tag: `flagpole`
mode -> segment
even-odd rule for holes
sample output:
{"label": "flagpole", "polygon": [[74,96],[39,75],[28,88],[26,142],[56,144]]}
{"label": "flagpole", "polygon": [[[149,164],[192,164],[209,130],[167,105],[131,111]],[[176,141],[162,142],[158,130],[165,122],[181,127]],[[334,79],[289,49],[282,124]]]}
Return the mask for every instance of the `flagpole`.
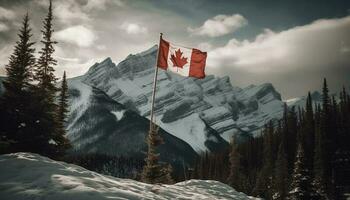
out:
{"label": "flagpole", "polygon": [[[154,120],[154,110],[155,96],[157,84],[158,68],[157,64],[158,60],[160,46],[160,42],[159,40],[158,50],[156,60],[155,71],[153,83],[152,100],[151,104],[150,121],[150,131],[152,131],[154,127],[153,118]],[[162,38],[163,33],[160,33],[160,41]]]}

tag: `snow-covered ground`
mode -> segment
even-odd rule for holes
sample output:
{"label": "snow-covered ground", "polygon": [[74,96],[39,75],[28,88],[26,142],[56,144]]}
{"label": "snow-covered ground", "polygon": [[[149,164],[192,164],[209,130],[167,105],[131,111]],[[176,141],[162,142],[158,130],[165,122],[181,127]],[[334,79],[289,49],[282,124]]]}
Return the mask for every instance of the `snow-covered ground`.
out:
{"label": "snow-covered ground", "polygon": [[143,199],[205,199],[209,200],[220,199],[257,199],[238,192],[225,184],[215,181],[193,180],[178,183],[174,185],[155,185],[147,184],[128,179],[121,179],[103,175],[90,171],[78,166],[62,162],[58,162],[36,154],[26,153],[17,153],[15,154],[9,154],[0,156],[0,199],[18,200],[37,199],[43,200],[47,199],[52,200],[58,200],[62,199],[67,200],[85,200],[116,199],[130,200]]}

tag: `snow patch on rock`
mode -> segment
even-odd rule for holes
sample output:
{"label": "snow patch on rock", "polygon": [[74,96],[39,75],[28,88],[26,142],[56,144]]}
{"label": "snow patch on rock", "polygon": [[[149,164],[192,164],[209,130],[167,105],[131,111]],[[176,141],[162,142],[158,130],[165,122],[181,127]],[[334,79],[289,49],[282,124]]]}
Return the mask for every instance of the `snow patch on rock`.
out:
{"label": "snow patch on rock", "polygon": [[120,111],[111,111],[111,113],[115,116],[117,121],[121,120],[123,118],[125,111],[126,110],[122,110]]}

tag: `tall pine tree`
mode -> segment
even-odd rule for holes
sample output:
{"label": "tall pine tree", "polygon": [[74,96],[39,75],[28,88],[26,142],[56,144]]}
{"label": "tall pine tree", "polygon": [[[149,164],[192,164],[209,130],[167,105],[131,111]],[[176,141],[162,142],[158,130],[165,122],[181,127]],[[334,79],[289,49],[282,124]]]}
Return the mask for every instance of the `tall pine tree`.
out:
{"label": "tall pine tree", "polygon": [[145,160],[146,163],[144,167],[142,172],[141,179],[143,182],[155,184],[153,183],[172,183],[173,181],[171,177],[172,170],[170,165],[166,165],[159,163],[159,155],[156,151],[156,147],[163,143],[163,139],[161,137],[158,132],[159,128],[152,124],[153,126],[150,130],[148,134],[147,142],[148,148],[147,156]]}
{"label": "tall pine tree", "polygon": [[274,174],[273,189],[273,194],[272,198],[277,200],[282,200],[286,199],[287,195],[288,187],[289,183],[288,182],[289,177],[288,170],[288,163],[286,159],[285,147],[284,146],[284,141],[282,140],[279,146],[278,150],[278,154],[275,166]]}
{"label": "tall pine tree", "polygon": [[287,119],[288,129],[285,136],[286,138],[285,144],[288,163],[289,173],[292,173],[293,171],[295,155],[296,150],[298,127],[298,123],[297,114],[295,110],[295,109],[294,105],[288,112]]}
{"label": "tall pine tree", "polygon": [[316,105],[315,116],[315,143],[314,147],[315,147],[314,153],[313,170],[312,192],[312,199],[319,200],[327,200],[328,196],[326,192],[326,179],[325,166],[324,145],[324,136],[321,131],[321,114],[322,116],[320,105]]}
{"label": "tall pine tree", "polygon": [[59,98],[58,101],[58,134],[55,138],[56,143],[57,141],[59,154],[63,154],[67,148],[71,147],[70,146],[69,140],[65,137],[66,133],[65,125],[68,112],[68,87],[66,77],[66,73],[64,70],[64,72],[61,85]]}
{"label": "tall pine tree", "polygon": [[9,63],[5,68],[6,70],[7,76],[3,83],[5,91],[0,100],[0,118],[1,123],[0,130],[0,136],[2,136],[2,140],[11,141],[11,148],[4,152],[27,151],[30,149],[30,144],[34,144],[31,141],[33,138],[31,134],[31,125],[33,124],[32,115],[29,109],[30,106],[33,101],[31,89],[32,87],[31,82],[33,79],[33,69],[35,62],[34,54],[35,50],[33,46],[35,44],[31,40],[32,34],[29,25],[29,18],[28,13],[24,17],[21,29],[20,28],[18,36],[20,40],[16,42],[13,54],[10,56]]}
{"label": "tall pine tree", "polygon": [[47,15],[43,22],[43,28],[41,32],[43,36],[41,42],[43,46],[39,53],[40,56],[37,62],[35,73],[35,78],[38,83],[37,88],[37,93],[39,100],[38,108],[37,109],[40,120],[40,126],[38,131],[41,139],[42,147],[42,152],[50,156],[56,156],[60,154],[62,148],[65,149],[60,145],[64,145],[64,136],[60,130],[60,123],[58,117],[58,106],[56,103],[56,94],[58,90],[56,83],[57,79],[54,74],[54,66],[57,65],[57,61],[53,58],[53,54],[55,50],[54,46],[57,42],[52,40],[52,35],[54,31],[52,23],[53,18],[52,7],[52,2],[50,1]]}
{"label": "tall pine tree", "polygon": [[310,181],[309,170],[307,169],[307,165],[305,161],[305,157],[304,153],[303,146],[300,142],[297,149],[297,153],[294,166],[294,170],[292,176],[291,190],[290,190],[288,199],[295,200],[309,200],[310,198]]}
{"label": "tall pine tree", "polygon": [[253,189],[253,194],[267,199],[271,199],[272,197],[271,189],[272,187],[272,179],[273,163],[274,165],[273,158],[273,151],[272,153],[273,139],[274,128],[272,122],[271,120],[265,128],[263,138],[264,138],[263,155],[263,165],[260,171],[259,172],[254,190]]}
{"label": "tall pine tree", "polygon": [[322,151],[321,155],[323,156],[323,168],[325,173],[324,177],[327,191],[328,195],[330,191],[329,192],[331,182],[330,178],[331,178],[332,171],[331,167],[332,155],[334,152],[334,147],[332,141],[334,139],[332,127],[332,110],[331,99],[329,93],[328,85],[326,79],[324,79],[322,91],[322,105],[320,119],[320,128],[319,126],[320,133],[319,142],[321,143],[322,147],[321,151]]}
{"label": "tall pine tree", "polygon": [[305,159],[309,169],[312,170],[313,159],[314,155],[315,132],[315,126],[314,113],[312,103],[312,98],[310,93],[309,91],[307,98],[305,108],[304,120],[301,129],[301,141],[304,147],[305,153]]}
{"label": "tall pine tree", "polygon": [[231,144],[231,150],[229,154],[229,160],[230,164],[229,171],[229,175],[227,181],[227,183],[236,189],[236,190],[241,191],[242,186],[243,182],[241,173],[240,168],[240,155],[237,148],[237,144],[236,144],[234,139],[232,139]]}

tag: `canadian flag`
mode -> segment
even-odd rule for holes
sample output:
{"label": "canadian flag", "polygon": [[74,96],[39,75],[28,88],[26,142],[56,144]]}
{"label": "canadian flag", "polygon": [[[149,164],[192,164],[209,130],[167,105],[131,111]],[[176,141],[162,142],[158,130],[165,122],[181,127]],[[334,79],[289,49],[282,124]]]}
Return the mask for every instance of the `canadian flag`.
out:
{"label": "canadian flag", "polygon": [[189,77],[204,78],[205,76],[205,69],[207,54],[206,52],[203,52],[197,49],[184,47],[170,43],[161,38],[160,37],[160,42],[158,56],[157,66],[165,70],[171,71],[180,75]]}

